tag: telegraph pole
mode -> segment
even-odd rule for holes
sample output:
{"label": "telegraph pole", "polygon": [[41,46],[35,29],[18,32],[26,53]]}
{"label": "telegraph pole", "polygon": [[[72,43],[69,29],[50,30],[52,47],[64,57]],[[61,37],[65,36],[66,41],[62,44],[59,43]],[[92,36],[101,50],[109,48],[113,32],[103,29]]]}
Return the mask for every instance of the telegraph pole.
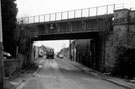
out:
{"label": "telegraph pole", "polygon": [[72,60],[71,53],[71,38],[69,41],[69,48],[70,52],[69,50],[69,56],[70,60]]}
{"label": "telegraph pole", "polygon": [[2,49],[3,51],[3,41],[2,28],[2,16],[1,11],[2,13],[1,8],[1,0],[0,1],[0,89],[4,89],[5,88],[4,85],[4,67],[3,58],[3,54]]}

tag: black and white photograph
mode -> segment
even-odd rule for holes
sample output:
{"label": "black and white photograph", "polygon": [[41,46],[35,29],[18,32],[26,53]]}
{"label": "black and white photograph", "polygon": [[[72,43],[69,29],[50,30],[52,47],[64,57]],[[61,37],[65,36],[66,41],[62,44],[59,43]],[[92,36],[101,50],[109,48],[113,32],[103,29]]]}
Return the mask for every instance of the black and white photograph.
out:
{"label": "black and white photograph", "polygon": [[0,0],[0,89],[135,89],[135,4],[133,0]]}

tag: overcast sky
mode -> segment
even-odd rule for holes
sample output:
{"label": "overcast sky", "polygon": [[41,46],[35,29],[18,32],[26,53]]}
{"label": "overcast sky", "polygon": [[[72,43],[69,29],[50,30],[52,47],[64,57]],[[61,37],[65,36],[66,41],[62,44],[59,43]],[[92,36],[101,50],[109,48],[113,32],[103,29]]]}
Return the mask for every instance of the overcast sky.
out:
{"label": "overcast sky", "polygon": [[[124,3],[125,8],[130,8],[135,9],[135,5],[134,0],[17,0],[16,3],[17,3],[18,11],[19,11],[17,17],[21,17],[32,16],[36,15],[47,14],[52,13],[65,11],[78,9],[94,7],[99,6],[111,4],[115,4]],[[64,44],[67,46],[69,45],[69,41],[56,41],[50,42],[50,41],[48,42],[37,42],[36,45],[42,45],[42,44],[55,48],[57,52],[60,48],[62,48],[63,43]]]}
{"label": "overcast sky", "polygon": [[113,4],[124,3],[125,5],[125,7],[130,8],[135,8],[135,5],[134,0],[17,0],[16,3],[17,1],[17,6],[19,11],[18,13],[18,17],[29,16],[44,14],[57,12],[64,11],[72,10],[77,9],[86,8],[100,6],[104,5]]}

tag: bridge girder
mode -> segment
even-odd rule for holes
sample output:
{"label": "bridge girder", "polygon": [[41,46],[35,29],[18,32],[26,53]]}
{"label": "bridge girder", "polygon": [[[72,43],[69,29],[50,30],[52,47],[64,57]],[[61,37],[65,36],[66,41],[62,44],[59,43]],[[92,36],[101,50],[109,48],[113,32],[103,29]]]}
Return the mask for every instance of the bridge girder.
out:
{"label": "bridge girder", "polygon": [[75,39],[92,38],[97,37],[97,34],[99,34],[103,32],[108,31],[111,29],[113,15],[111,13],[110,15],[106,15],[90,17],[80,18],[71,19],[52,22],[47,22],[39,23],[29,24],[23,25],[25,30],[30,30],[32,34],[32,40],[51,40],[56,39],[54,40],[60,39],[58,40],[63,39]]}

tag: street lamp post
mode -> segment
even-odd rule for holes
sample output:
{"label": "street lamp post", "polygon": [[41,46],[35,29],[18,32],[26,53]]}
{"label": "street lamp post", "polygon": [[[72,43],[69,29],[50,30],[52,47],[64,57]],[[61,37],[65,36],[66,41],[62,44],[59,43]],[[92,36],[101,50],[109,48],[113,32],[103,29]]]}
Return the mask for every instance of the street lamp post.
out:
{"label": "street lamp post", "polygon": [[2,53],[3,47],[3,42],[2,29],[2,20],[1,7],[1,0],[0,1],[0,89],[4,89],[4,69],[3,56],[3,51]]}

